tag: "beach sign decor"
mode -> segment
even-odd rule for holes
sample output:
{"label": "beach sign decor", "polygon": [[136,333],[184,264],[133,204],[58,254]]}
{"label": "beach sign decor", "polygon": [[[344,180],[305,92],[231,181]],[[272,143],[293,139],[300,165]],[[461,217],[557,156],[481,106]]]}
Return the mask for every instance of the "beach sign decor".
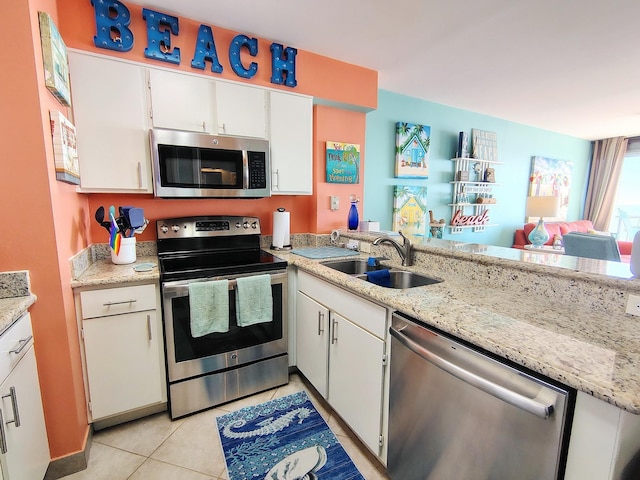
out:
{"label": "beach sign decor", "polygon": [[347,143],[328,141],[326,143],[326,182],[329,183],[355,184],[359,184],[360,149],[360,145]]}

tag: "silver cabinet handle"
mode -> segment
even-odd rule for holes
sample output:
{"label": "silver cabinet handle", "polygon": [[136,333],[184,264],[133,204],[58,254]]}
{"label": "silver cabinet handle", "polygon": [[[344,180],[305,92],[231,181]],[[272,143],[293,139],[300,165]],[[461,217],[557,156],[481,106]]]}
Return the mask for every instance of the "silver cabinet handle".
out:
{"label": "silver cabinet handle", "polygon": [[6,422],[7,426],[10,423],[15,423],[15,427],[20,427],[20,419],[19,414],[16,394],[15,387],[11,386],[10,389],[10,393],[6,395],[2,395],[2,398],[10,397],[11,399],[13,413],[14,419]]}
{"label": "silver cabinet handle", "polygon": [[4,454],[7,453],[7,443],[4,425],[2,410],[0,408],[0,453]]}
{"label": "silver cabinet handle", "polygon": [[332,325],[332,333],[331,344],[333,344],[337,343],[337,334],[336,336],[337,328],[337,324],[338,324],[337,320],[333,320]]}
{"label": "silver cabinet handle", "polygon": [[103,304],[103,306],[113,306],[115,305],[136,303],[138,301],[135,299],[131,299],[129,300],[122,301],[116,302],[108,302]]}
{"label": "silver cabinet handle", "polygon": [[276,169],[275,172],[272,172],[272,188],[279,188],[279,169]]}
{"label": "silver cabinet handle", "polygon": [[554,408],[553,404],[544,404],[513,391],[505,387],[473,373],[456,364],[445,359],[423,347],[400,331],[391,326],[389,331],[399,342],[424,359],[455,377],[503,401],[543,419],[548,418],[553,412]]}
{"label": "silver cabinet handle", "polygon": [[318,313],[318,335],[321,336],[323,332],[324,334],[324,328],[323,330],[322,325],[324,322],[324,313],[320,311]]}
{"label": "silver cabinet handle", "polygon": [[32,335],[31,335],[27,337],[27,338],[19,340],[19,345],[15,348],[14,349],[9,351],[9,353],[18,354],[27,346],[33,337]]}
{"label": "silver cabinet handle", "polygon": [[153,337],[152,337],[151,318],[150,314],[148,314],[147,317],[148,338],[149,341],[152,341]]}

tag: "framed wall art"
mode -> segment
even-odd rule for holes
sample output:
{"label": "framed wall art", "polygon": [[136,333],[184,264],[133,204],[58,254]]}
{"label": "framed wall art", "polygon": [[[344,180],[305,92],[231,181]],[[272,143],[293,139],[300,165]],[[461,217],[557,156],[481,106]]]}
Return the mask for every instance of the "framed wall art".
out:
{"label": "framed wall art", "polygon": [[573,163],[568,161],[554,159],[537,156],[532,157],[529,191],[529,196],[556,196],[560,197],[560,212],[558,217],[549,218],[545,218],[545,221],[561,221],[566,220],[569,198],[571,182]]}
{"label": "framed wall art", "polygon": [[45,85],[63,106],[71,106],[69,72],[66,47],[51,17],[45,12],[38,12],[39,21],[45,80]]}
{"label": "framed wall art", "polygon": [[427,218],[427,188],[414,186],[400,185],[394,188],[392,231],[398,231],[402,229],[403,233],[426,236],[428,223]]}
{"label": "framed wall art", "polygon": [[400,178],[428,178],[429,169],[428,166],[428,158],[430,143],[430,127],[425,125],[398,122],[396,125],[396,146],[395,177]]}
{"label": "framed wall art", "polygon": [[360,149],[360,145],[338,142],[326,141],[326,183],[359,184]]}
{"label": "framed wall art", "polygon": [[472,129],[472,157],[478,159],[490,161],[498,161],[497,144],[497,136],[495,132],[486,131],[477,129]]}
{"label": "framed wall art", "polygon": [[78,185],[80,184],[80,175],[77,148],[75,127],[61,112],[55,111],[50,111],[51,130],[53,142],[56,174],[56,179],[68,183]]}

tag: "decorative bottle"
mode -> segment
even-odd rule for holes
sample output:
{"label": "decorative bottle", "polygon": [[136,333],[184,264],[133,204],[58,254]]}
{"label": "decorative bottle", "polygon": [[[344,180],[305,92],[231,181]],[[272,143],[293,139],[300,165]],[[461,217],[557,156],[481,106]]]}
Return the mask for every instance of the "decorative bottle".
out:
{"label": "decorative bottle", "polygon": [[350,197],[351,204],[348,215],[348,230],[358,230],[359,218],[357,207],[357,204],[359,201],[358,197],[352,194]]}

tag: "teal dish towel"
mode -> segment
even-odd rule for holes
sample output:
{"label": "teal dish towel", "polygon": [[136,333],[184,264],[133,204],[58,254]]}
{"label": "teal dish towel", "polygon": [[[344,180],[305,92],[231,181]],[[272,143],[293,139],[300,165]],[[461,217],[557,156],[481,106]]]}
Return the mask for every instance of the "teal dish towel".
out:
{"label": "teal dish towel", "polygon": [[271,285],[271,276],[267,274],[254,276],[237,278],[236,303],[237,326],[244,327],[260,323],[271,322],[273,319],[273,303]]}
{"label": "teal dish towel", "polygon": [[189,284],[190,323],[192,337],[197,338],[213,333],[224,333],[229,331],[229,309],[228,280],[214,280],[216,281],[196,282]]}

